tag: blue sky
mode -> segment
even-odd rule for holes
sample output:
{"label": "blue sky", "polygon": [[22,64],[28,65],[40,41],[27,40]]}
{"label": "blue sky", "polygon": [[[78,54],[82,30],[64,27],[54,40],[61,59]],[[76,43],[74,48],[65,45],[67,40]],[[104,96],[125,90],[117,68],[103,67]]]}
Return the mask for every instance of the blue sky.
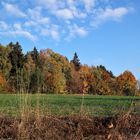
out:
{"label": "blue sky", "polygon": [[140,0],[0,0],[0,43],[5,45],[12,41],[13,42],[19,41],[23,48],[24,52],[32,50],[35,45],[39,49],[37,50],[48,48],[50,48],[57,52],[62,54],[66,56],[71,60],[74,52],[77,52],[81,61],[81,63],[85,63],[89,65],[98,65],[102,64],[108,69],[112,71],[116,75],[118,75],[124,71],[129,70],[133,72],[137,79],[140,79],[140,64],[139,60],[140,52]]}

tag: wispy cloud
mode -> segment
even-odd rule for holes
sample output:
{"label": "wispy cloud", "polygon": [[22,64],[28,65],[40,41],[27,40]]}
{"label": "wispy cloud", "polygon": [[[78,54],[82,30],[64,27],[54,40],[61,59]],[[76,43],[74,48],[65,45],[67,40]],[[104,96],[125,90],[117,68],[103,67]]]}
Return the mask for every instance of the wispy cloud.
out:
{"label": "wispy cloud", "polygon": [[33,41],[37,40],[35,39],[37,38],[30,33],[30,32],[22,30],[17,30],[13,31],[1,32],[0,31],[0,35],[10,36],[17,37],[17,36],[24,37]]}
{"label": "wispy cloud", "polygon": [[76,25],[76,24],[72,25],[69,25],[68,29],[69,27],[69,37],[68,35],[65,39],[69,41],[73,38],[78,37],[84,37],[88,35],[88,32],[84,27]]}
{"label": "wispy cloud", "polygon": [[36,3],[44,8],[48,9],[52,11],[58,9],[60,7],[62,7],[64,1],[58,0],[36,0]]}
{"label": "wispy cloud", "polygon": [[51,27],[47,29],[42,29],[41,32],[42,37],[43,36],[48,36],[46,37],[51,36],[54,40],[59,41],[60,37],[60,35],[59,30],[57,25],[51,25]]}
{"label": "wispy cloud", "polygon": [[105,22],[110,20],[115,21],[120,21],[127,13],[128,15],[129,9],[130,8],[123,7],[120,7],[116,8],[113,9],[113,8],[100,9],[96,11],[95,12],[95,16],[93,22],[92,20],[92,24],[95,28],[96,27]]}
{"label": "wispy cloud", "polygon": [[[45,36],[43,37],[51,38],[57,41],[62,40],[67,38],[72,39],[76,37],[85,37],[89,34],[89,30],[91,32],[97,27],[108,21],[112,21],[117,22],[122,20],[124,16],[130,13],[131,9],[130,7],[125,6],[125,5],[120,7],[116,5],[116,7],[111,5],[110,0],[78,0],[80,1],[74,0],[35,0],[34,2],[30,1],[30,6],[28,2],[24,4],[23,1],[21,6],[21,2],[18,3],[14,1],[9,1],[2,0],[0,7],[1,6],[0,12],[4,14],[5,11],[7,14],[5,18],[8,18],[4,21],[0,16],[0,27],[1,35],[8,35],[8,33],[12,36],[20,36],[25,37],[31,40],[35,40],[40,37]],[[116,1],[112,1],[113,4]],[[32,35],[36,33],[36,36]],[[4,9],[4,11],[1,10],[2,9]],[[9,17],[10,19],[9,21],[8,19]],[[25,7],[23,6],[26,5]],[[22,12],[25,11],[27,12]]]}
{"label": "wispy cloud", "polygon": [[124,7],[121,7],[113,9],[109,8],[105,9],[104,13],[102,14],[104,15],[99,16],[103,19],[111,18],[117,20],[121,18],[128,13],[128,9]]}
{"label": "wispy cloud", "polygon": [[73,19],[74,18],[73,15],[72,11],[69,9],[65,9],[67,8],[63,9],[62,9],[55,11],[56,16],[64,19]]}
{"label": "wispy cloud", "polygon": [[50,33],[51,37],[56,40],[59,40],[59,34],[57,30],[53,29],[50,31]]}
{"label": "wispy cloud", "polygon": [[95,5],[96,0],[82,0],[84,4],[86,11],[89,12],[92,10]]}
{"label": "wispy cloud", "polygon": [[73,35],[77,35],[83,37],[87,35],[87,33],[88,33],[84,27],[80,27],[76,25],[75,25],[71,28],[71,32]]}
{"label": "wispy cloud", "polygon": [[7,23],[3,21],[0,21],[0,30],[7,30],[9,27]]}
{"label": "wispy cloud", "polygon": [[19,23],[16,23],[12,26],[16,29],[14,30],[22,30],[21,24]]}
{"label": "wispy cloud", "polygon": [[[24,37],[33,41],[34,41],[38,38],[37,37],[33,35],[28,31],[23,29],[21,24],[20,23],[16,23],[13,25],[8,25],[11,27],[7,29],[9,30],[4,30],[6,31],[2,30],[4,31],[0,31],[0,35],[7,36],[18,37],[16,36]],[[6,26],[8,26],[7,24]]]}
{"label": "wispy cloud", "polygon": [[18,7],[18,6],[8,3],[2,2],[2,4],[4,7],[7,13],[17,17],[26,17],[26,14],[21,11]]}

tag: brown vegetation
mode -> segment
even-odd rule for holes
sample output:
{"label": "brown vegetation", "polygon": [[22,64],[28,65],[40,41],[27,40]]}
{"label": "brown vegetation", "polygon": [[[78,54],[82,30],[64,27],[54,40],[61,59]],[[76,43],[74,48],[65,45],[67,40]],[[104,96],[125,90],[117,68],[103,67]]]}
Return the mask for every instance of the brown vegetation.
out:
{"label": "brown vegetation", "polygon": [[140,119],[139,115],[133,115],[127,114],[125,115],[120,117],[120,116],[100,118],[101,117],[84,117],[80,116],[62,117],[47,116],[45,117],[29,117],[25,116],[21,119],[9,118],[0,117],[0,139],[3,140],[9,139],[12,140],[19,140],[17,139],[24,140],[108,140],[140,140]]}

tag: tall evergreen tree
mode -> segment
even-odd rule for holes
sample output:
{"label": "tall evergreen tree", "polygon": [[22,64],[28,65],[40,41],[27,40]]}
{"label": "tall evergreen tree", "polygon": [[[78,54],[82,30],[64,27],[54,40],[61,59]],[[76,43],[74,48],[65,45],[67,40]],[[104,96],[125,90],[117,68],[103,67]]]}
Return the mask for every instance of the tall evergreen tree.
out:
{"label": "tall evergreen tree", "polygon": [[40,90],[41,78],[40,63],[39,53],[37,49],[36,48],[35,46],[32,52],[31,50],[31,55],[34,65],[35,63],[35,67],[34,72],[33,70],[31,76],[30,91],[34,93],[36,92],[39,92]]}
{"label": "tall evergreen tree", "polygon": [[36,48],[35,46],[32,52],[31,50],[31,55],[32,59],[36,65],[37,67],[39,64],[39,53],[37,49]]}
{"label": "tall evergreen tree", "polygon": [[9,54],[9,56],[8,57],[11,63],[10,79],[10,84],[12,84],[12,88],[16,91],[20,91],[20,90],[22,86],[23,80],[22,73],[24,62],[24,54],[22,53],[22,49],[20,44],[17,42],[16,44],[10,43],[9,46],[12,50]]}
{"label": "tall evergreen tree", "polygon": [[78,71],[79,70],[81,66],[80,59],[78,57],[77,53],[75,51],[74,55],[73,60],[70,61],[74,64],[74,66],[76,71]]}
{"label": "tall evergreen tree", "polygon": [[23,56],[21,45],[17,42],[16,44],[12,44],[12,43],[8,45],[12,48],[12,51],[10,52],[8,57],[10,61],[12,66],[11,71],[11,75],[13,75],[13,77],[16,73],[18,69],[22,69],[23,68],[24,60],[24,54]]}

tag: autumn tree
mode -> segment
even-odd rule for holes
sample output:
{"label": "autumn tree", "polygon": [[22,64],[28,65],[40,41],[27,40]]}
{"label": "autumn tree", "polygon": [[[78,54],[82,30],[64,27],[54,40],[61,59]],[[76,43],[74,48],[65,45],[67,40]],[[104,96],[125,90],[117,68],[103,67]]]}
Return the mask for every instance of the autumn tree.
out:
{"label": "autumn tree", "polygon": [[110,95],[114,93],[114,92],[113,88],[112,90],[113,84],[114,79],[113,76],[111,76],[109,71],[107,70],[106,69],[104,66],[98,66],[96,67],[92,67],[91,69],[92,77],[91,81],[89,85],[90,85],[89,91],[91,91],[89,92],[93,94],[104,95]]}
{"label": "autumn tree", "polygon": [[90,84],[92,81],[93,76],[91,70],[91,68],[89,66],[85,65],[81,66],[81,67],[79,71],[79,75],[82,82],[82,86],[81,84],[82,88],[82,93],[86,93],[84,94],[89,93]]}
{"label": "autumn tree", "polygon": [[70,75],[71,73],[69,80],[67,82],[67,89],[69,93],[78,94],[84,93],[83,92],[83,88],[82,85],[83,87],[82,78],[81,80],[80,75],[78,71],[74,69],[76,68],[75,67],[73,63],[71,63],[71,68]]}
{"label": "autumn tree", "polygon": [[5,89],[4,88],[4,87],[6,83],[6,81],[2,73],[0,71],[0,91]]}
{"label": "autumn tree", "polygon": [[62,56],[58,54],[53,52],[51,49],[47,49],[47,50],[42,51],[40,56],[41,56],[40,60],[42,64],[44,64],[44,67],[43,65],[42,70],[44,71],[44,83],[43,88],[46,92],[51,93],[61,93],[65,92],[66,86],[66,81],[64,71],[61,69],[63,68],[62,65],[64,65],[62,59],[63,61],[63,57]]}
{"label": "autumn tree", "polygon": [[127,95],[135,95],[136,87],[137,82],[133,74],[129,71],[126,71],[120,75],[116,78],[118,86],[118,92],[120,92],[120,94]]}
{"label": "autumn tree", "polygon": [[11,50],[8,46],[4,46],[0,45],[0,71],[5,75],[3,76],[7,79],[5,80],[8,80],[11,68],[11,64],[8,58],[8,56]]}
{"label": "autumn tree", "polygon": [[50,55],[49,55],[52,59],[56,61],[56,63],[60,66],[61,72],[62,77],[65,79],[66,80],[64,80],[66,85],[64,86],[66,87],[65,90],[66,91],[70,90],[69,89],[70,82],[72,79],[72,71],[73,67],[71,67],[71,65],[67,58],[64,56],[57,53],[55,53],[51,50],[48,50]]}
{"label": "autumn tree", "polygon": [[31,86],[30,88],[31,82],[31,77],[35,70],[35,64],[32,58],[31,53],[27,53],[25,56],[25,61],[23,70],[24,72],[24,77],[23,75],[25,89],[26,93],[32,92],[31,91]]}

